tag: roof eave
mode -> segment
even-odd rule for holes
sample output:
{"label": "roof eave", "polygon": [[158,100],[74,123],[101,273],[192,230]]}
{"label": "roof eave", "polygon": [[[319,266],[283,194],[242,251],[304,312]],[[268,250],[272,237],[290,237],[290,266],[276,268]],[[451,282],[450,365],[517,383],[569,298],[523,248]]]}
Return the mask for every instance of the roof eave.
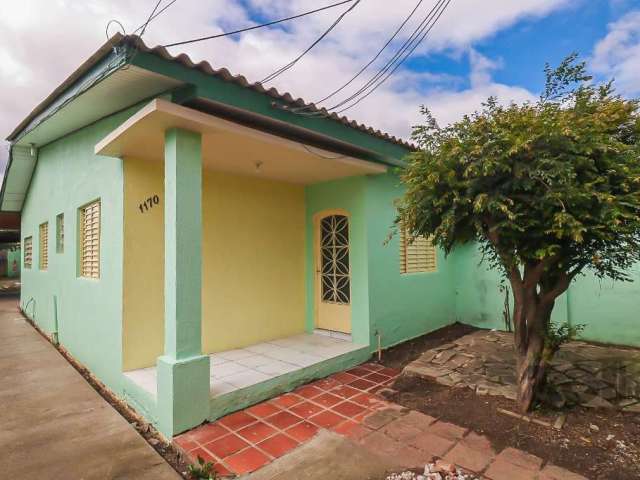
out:
{"label": "roof eave", "polygon": [[34,119],[35,119],[44,112],[68,89],[94,67],[100,60],[113,51],[113,48],[122,42],[125,37],[121,33],[116,33],[95,52],[57,87],[25,117],[6,138],[7,141],[13,142],[20,137],[22,132],[27,129]]}

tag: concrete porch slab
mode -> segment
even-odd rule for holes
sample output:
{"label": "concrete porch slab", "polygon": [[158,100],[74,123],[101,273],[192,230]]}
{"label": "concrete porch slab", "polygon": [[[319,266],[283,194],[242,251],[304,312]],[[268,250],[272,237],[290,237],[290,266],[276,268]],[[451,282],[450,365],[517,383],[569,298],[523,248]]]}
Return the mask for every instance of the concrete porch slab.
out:
{"label": "concrete porch slab", "polygon": [[[301,383],[353,366],[367,359],[369,355],[368,346],[353,343],[343,337],[329,336],[319,333],[309,334],[307,333],[260,343],[242,348],[210,354],[210,377],[211,419],[217,418],[225,414],[290,389]],[[152,367],[124,372],[124,376],[146,394],[156,400],[157,394],[157,369]]]}

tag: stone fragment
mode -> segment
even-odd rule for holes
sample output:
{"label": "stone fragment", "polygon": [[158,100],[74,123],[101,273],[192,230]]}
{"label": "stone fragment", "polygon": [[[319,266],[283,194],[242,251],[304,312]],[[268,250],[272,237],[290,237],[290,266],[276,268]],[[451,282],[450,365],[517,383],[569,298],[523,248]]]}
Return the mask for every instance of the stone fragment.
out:
{"label": "stone fragment", "polygon": [[608,387],[598,391],[598,395],[606,400],[610,401],[616,398],[617,398],[617,393],[615,389]]}
{"label": "stone fragment", "polygon": [[640,413],[640,403],[636,403],[625,407],[624,406],[623,411],[628,412],[636,413]]}
{"label": "stone fragment", "polygon": [[435,358],[430,362],[437,365],[443,365],[449,361],[450,359],[456,355],[456,352],[452,350],[447,350],[440,352],[437,356],[436,354]]}
{"label": "stone fragment", "polygon": [[486,386],[478,385],[475,392],[477,395],[481,395],[483,396],[488,394],[489,393],[489,389]]}
{"label": "stone fragment", "polygon": [[553,427],[558,430],[561,430],[565,423],[567,418],[565,414],[561,414],[561,415],[557,417],[556,421],[554,423]]}
{"label": "stone fragment", "polygon": [[634,398],[625,398],[627,399],[623,399],[618,402],[618,407],[623,408],[634,404],[638,402],[638,400]]}
{"label": "stone fragment", "polygon": [[612,404],[608,401],[598,396],[594,396],[592,399],[585,403],[583,403],[583,406],[589,408],[605,408],[610,409],[614,408]]}

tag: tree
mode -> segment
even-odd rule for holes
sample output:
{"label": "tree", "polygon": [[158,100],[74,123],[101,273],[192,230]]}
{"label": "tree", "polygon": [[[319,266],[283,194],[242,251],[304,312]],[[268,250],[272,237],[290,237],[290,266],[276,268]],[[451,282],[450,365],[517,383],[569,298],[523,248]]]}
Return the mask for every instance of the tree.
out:
{"label": "tree", "polygon": [[440,128],[426,108],[421,107],[427,122],[414,128],[413,138],[421,149],[410,155],[401,177],[407,191],[398,203],[398,220],[411,236],[428,236],[448,254],[460,243],[478,242],[485,260],[501,270],[510,284],[514,299],[513,318],[519,405],[524,412],[530,410],[540,389],[545,383],[547,366],[558,346],[550,332],[550,317],[556,300],[579,274],[590,270],[600,277],[629,282],[628,270],[640,257],[640,105],[638,100],[626,100],[615,93],[612,82],[595,86],[583,63],[573,53],[555,69],[545,66],[546,86],[538,102],[501,106],[495,98],[488,98],[482,109],[445,128]]}

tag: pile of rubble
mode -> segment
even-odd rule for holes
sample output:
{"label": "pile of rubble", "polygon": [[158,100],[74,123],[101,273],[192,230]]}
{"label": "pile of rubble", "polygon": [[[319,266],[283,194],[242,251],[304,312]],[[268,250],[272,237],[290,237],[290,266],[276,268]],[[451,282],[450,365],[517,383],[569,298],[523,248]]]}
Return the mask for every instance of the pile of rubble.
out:
{"label": "pile of rubble", "polygon": [[417,473],[413,471],[406,471],[399,473],[394,473],[386,477],[386,480],[479,480],[479,478],[456,467],[455,465],[437,461],[438,462],[426,464],[423,473]]}

